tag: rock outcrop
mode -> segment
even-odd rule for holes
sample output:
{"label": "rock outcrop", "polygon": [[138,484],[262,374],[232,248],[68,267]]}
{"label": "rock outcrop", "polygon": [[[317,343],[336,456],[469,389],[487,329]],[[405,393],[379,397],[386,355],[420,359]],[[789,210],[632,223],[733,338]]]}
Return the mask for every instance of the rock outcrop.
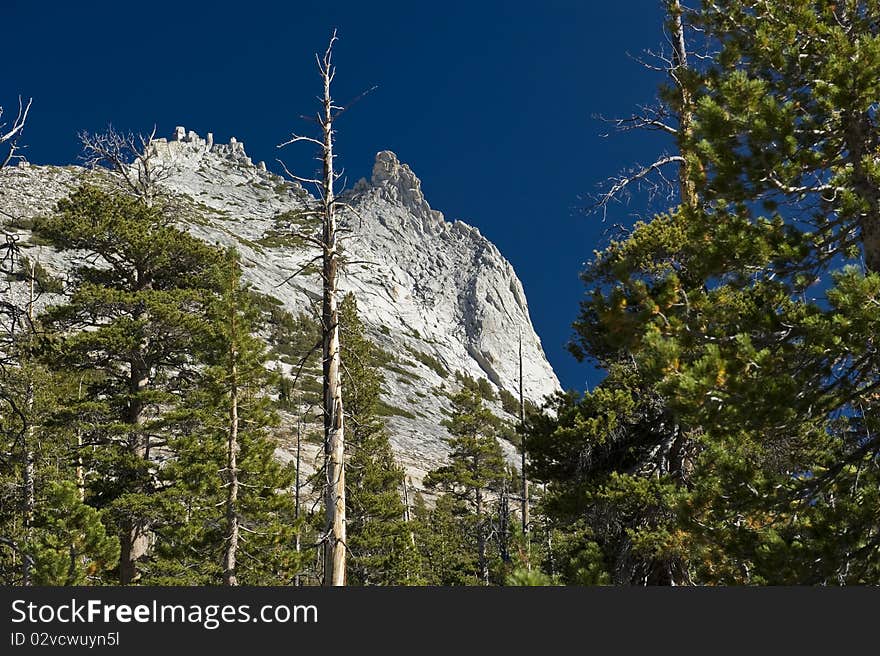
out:
{"label": "rock outcrop", "polygon": [[[351,237],[344,243],[350,265],[340,278],[341,289],[355,292],[370,337],[398,359],[393,370],[386,371],[386,405],[393,409],[387,421],[397,456],[418,483],[424,472],[442,463],[448,451],[441,421],[449,415],[449,394],[457,388],[455,372],[488,379],[495,388],[515,393],[518,388],[518,350],[522,338],[525,397],[536,403],[560,387],[531,323],[523,287],[510,264],[478,230],[460,221],[450,222],[427,204],[415,173],[392,152],[378,152],[370,181],[362,180],[344,198],[356,210],[342,219]],[[187,229],[209,242],[236,246],[241,253],[246,277],[257,290],[274,297],[293,314],[309,312],[322,289],[317,277],[299,276],[283,283],[315,254],[266,240],[279,215],[306,208],[311,199],[299,184],[287,181],[253,163],[238,139],[221,144],[178,126],[170,140],[157,140],[152,146],[168,172],[162,184],[197,210],[187,223]],[[94,174],[78,167],[46,167],[30,165],[0,170],[0,204],[5,214],[23,219],[51,211],[56,202]],[[51,270],[63,274],[65,258],[45,247],[36,245],[31,252]],[[7,229],[26,240],[27,228]],[[497,400],[493,406],[499,415],[505,415]],[[278,456],[289,459],[290,453],[282,448]],[[289,371],[290,363],[278,362]]]}

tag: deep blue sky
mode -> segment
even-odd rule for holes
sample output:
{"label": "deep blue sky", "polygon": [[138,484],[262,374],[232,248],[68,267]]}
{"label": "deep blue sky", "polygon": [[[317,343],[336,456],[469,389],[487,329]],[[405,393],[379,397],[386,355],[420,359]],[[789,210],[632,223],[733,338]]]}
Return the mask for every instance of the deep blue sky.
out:
{"label": "deep blue sky", "polygon": [[[582,0],[436,2],[248,2],[157,0],[142,4],[108,1],[2,0],[4,53],[0,76],[0,103],[11,109],[18,93],[35,98],[25,137],[27,159],[36,164],[74,162],[79,152],[77,130],[99,131],[110,122],[120,129],[142,131],[157,125],[161,136],[169,136],[176,124],[225,142],[231,135],[244,142],[251,158],[275,163],[275,145],[306,126],[297,116],[313,112],[318,86],[313,53],[324,50],[331,28],[338,28],[336,97],[345,102],[373,84],[380,87],[353,107],[338,124],[338,154],[352,182],[369,174],[376,151],[390,149],[415,169],[429,203],[448,217],[476,225],[513,264],[525,287],[533,322],[564,387],[580,389],[601,379],[592,365],[577,363],[565,349],[583,291],[578,274],[611,223],[628,221],[639,205],[616,208],[605,223],[580,211],[598,183],[630,164],[649,161],[660,145],[642,133],[601,137],[607,128],[592,115],[624,115],[653,98],[659,79],[628,58],[662,42],[662,14],[657,0],[602,3]],[[284,150],[284,159],[294,167],[310,164],[304,144],[298,155]]]}

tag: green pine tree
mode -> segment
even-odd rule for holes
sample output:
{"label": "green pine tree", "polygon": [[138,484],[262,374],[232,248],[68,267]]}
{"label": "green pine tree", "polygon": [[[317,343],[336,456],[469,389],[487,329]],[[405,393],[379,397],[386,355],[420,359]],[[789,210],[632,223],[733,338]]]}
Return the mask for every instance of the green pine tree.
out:
{"label": "green pine tree", "polygon": [[150,540],[149,527],[158,517],[152,499],[159,486],[157,461],[167,444],[164,422],[166,411],[178,403],[196,370],[193,338],[205,330],[204,309],[206,296],[218,290],[218,252],[173,225],[173,219],[158,206],[149,208],[131,198],[84,186],[58,204],[58,211],[37,224],[40,235],[60,251],[79,251],[78,266],[74,269],[68,302],[49,309],[42,320],[56,336],[49,359],[52,367],[84,374],[85,392],[69,409],[70,415],[87,415],[88,421],[81,427],[91,448],[84,451],[88,474],[86,501],[100,510],[119,536],[121,547],[118,581],[127,585],[138,578],[137,562],[146,552]]}
{"label": "green pine tree", "polygon": [[[691,18],[720,50],[695,80],[693,121],[689,135],[681,140],[698,202],[640,224],[626,237],[598,253],[583,276],[589,290],[576,326],[575,352],[610,367],[628,360],[630,373],[612,371],[607,383],[565,413],[549,433],[572,435],[566,468],[581,457],[606,485],[597,491],[587,479],[576,512],[586,539],[597,541],[607,567],[614,540],[590,527],[599,511],[625,529],[635,548],[678,561],[678,582],[729,583],[862,583],[878,581],[880,542],[876,536],[877,428],[875,420],[880,372],[873,332],[878,320],[880,207],[876,99],[880,90],[880,6],[875,2],[725,0],[706,4]],[[593,458],[616,443],[621,455],[637,456],[641,448],[651,456],[648,469]],[[630,499],[653,499],[660,510],[646,531],[633,530],[631,512],[652,507],[643,501],[631,508]],[[567,485],[548,456],[545,473],[560,490]],[[646,423],[638,417],[649,417],[653,398],[662,410]],[[599,395],[622,394],[609,407]]]}
{"label": "green pine tree", "polygon": [[419,567],[411,530],[405,520],[406,511],[401,496],[404,480],[404,470],[396,463],[384,423],[378,412],[383,378],[378,366],[379,351],[366,336],[357,311],[357,304],[353,294],[347,294],[340,306],[340,334],[344,366],[343,389],[348,435],[346,447],[348,457],[346,484],[348,559],[347,582],[351,585],[401,585],[418,583]]}
{"label": "green pine tree", "polygon": [[207,328],[194,345],[204,367],[179,409],[165,419],[175,430],[168,442],[170,458],[161,471],[160,518],[151,525],[156,539],[152,554],[143,566],[145,583],[168,583],[252,585],[290,584],[302,566],[296,550],[292,466],[283,466],[274,456],[276,445],[269,430],[280,422],[270,396],[277,384],[267,366],[267,356],[263,342],[255,336],[264,321],[254,293],[242,284],[238,254],[230,250],[221,266],[226,285],[207,307]]}
{"label": "green pine tree", "polygon": [[476,578],[488,586],[490,569],[490,557],[488,546],[491,518],[491,511],[487,492],[499,492],[509,476],[501,449],[495,435],[499,420],[485,407],[478,391],[464,387],[452,398],[453,408],[452,416],[445,424],[451,435],[449,442],[451,451],[449,463],[429,472],[424,481],[426,486],[442,490],[450,498],[437,505],[448,510],[448,514],[455,516],[465,512],[473,516],[473,520],[462,527],[471,532],[476,544]]}
{"label": "green pine tree", "polygon": [[57,421],[58,401],[71,393],[71,382],[32,361],[0,367],[0,486],[0,582],[5,585],[83,585],[100,581],[101,577],[116,566],[119,554],[118,540],[105,527],[98,512],[83,501],[77,479],[78,448],[73,432],[62,422]]}
{"label": "green pine tree", "polygon": [[25,289],[24,302],[16,301],[16,294],[4,295],[0,305],[0,318],[3,328],[0,338],[0,578],[6,585],[81,584],[93,581],[118,561],[118,542],[108,535],[97,512],[83,503],[78,443],[68,426],[54,420],[60,400],[69,394],[71,379],[63,372],[51,372],[38,359],[44,328],[35,315],[36,306],[42,293],[60,291],[60,283],[35,261],[25,257],[15,242],[9,242],[6,247],[0,270],[9,286],[18,284]]}
{"label": "green pine tree", "polygon": [[477,537],[480,529],[474,513],[465,500],[446,493],[439,496],[433,507],[429,507],[421,493],[415,495],[413,511],[413,525],[416,545],[419,551],[424,584],[432,586],[475,586],[481,584]]}

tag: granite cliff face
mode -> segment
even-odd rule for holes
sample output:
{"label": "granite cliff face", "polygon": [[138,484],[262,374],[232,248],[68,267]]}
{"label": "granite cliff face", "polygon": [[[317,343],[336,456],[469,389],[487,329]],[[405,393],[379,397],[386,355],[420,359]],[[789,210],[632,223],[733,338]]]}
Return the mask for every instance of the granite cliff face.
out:
{"label": "granite cliff face", "polygon": [[[524,395],[536,404],[560,387],[531,323],[523,289],[511,265],[478,230],[460,221],[450,222],[428,205],[416,175],[390,151],[378,152],[370,180],[360,180],[344,199],[354,208],[341,219],[349,234],[343,246],[350,265],[341,276],[340,288],[355,292],[370,338],[398,358],[394,371],[385,371],[387,405],[397,410],[387,420],[397,456],[418,484],[424,472],[442,463],[448,451],[441,421],[448,415],[449,399],[431,390],[454,391],[458,386],[454,372],[489,380],[495,389],[517,393],[519,338],[522,334]],[[304,211],[311,197],[299,184],[288,182],[251,161],[239,140],[217,145],[209,133],[206,139],[178,127],[172,139],[153,142],[153,155],[168,171],[161,184],[188,204],[187,229],[208,242],[237,246],[245,266],[245,276],[257,290],[274,297],[294,315],[311,312],[321,291],[318,277],[303,275],[284,282],[315,255],[309,247],[275,243],[270,238],[278,216]],[[5,231],[28,239],[27,218],[52,211],[55,203],[96,173],[75,166],[53,167],[22,165],[0,171],[0,222],[8,223]],[[35,245],[28,251],[51,271],[62,276],[70,262],[47,247]],[[289,450],[281,448],[278,457],[290,458]],[[498,402],[492,405],[499,415],[505,415]],[[277,363],[289,372],[290,363]]]}

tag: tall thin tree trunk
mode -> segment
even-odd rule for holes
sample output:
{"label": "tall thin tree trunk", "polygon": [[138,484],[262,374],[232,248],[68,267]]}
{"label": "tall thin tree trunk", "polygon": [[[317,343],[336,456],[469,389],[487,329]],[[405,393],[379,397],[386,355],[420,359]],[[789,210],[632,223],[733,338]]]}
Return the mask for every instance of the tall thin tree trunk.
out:
{"label": "tall thin tree trunk", "polygon": [[[411,484],[411,480],[404,476],[403,481],[404,513],[404,521],[407,527],[411,547],[415,550],[416,546],[415,535],[411,522],[412,519],[411,514],[409,496],[409,487]],[[411,581],[412,573],[410,569],[411,558],[406,558],[405,576],[407,581]]]}
{"label": "tall thin tree trunk", "polygon": [[527,438],[525,430],[523,379],[522,331],[519,332],[519,410],[521,445],[521,484],[522,506],[521,516],[522,524],[522,532],[524,537],[526,549],[526,568],[531,571],[530,552],[530,514],[529,483],[526,470],[527,458]]}
{"label": "tall thin tree trunk", "polygon": [[[411,514],[409,496],[409,487],[412,483],[410,478],[404,477],[403,485],[404,501],[404,520],[409,528],[412,519]],[[414,532],[410,526],[409,531],[410,542],[412,546],[415,547],[415,539]]]}
{"label": "tall thin tree trunk", "polygon": [[506,477],[502,485],[498,508],[498,535],[499,553],[502,561],[506,563],[510,561],[509,539],[509,500],[510,494]]}
{"label": "tall thin tree trunk", "polygon": [[[552,533],[551,527],[544,522],[546,532],[547,554],[547,559],[549,566],[549,574],[551,578],[556,576],[555,561],[553,550]],[[547,486],[544,482],[543,489],[543,494],[546,495]]]}
{"label": "tall thin tree trunk", "polygon": [[[680,146],[692,137],[694,117],[693,97],[688,85],[686,77],[688,66],[688,56],[683,17],[683,10],[680,0],[669,0],[668,12],[671,18],[671,39],[673,51],[673,67],[670,72],[674,83],[679,91],[679,122],[678,137]],[[681,148],[682,159],[679,174],[679,189],[682,204],[688,207],[696,207],[697,203],[696,189],[692,167],[692,161],[688,157],[685,148]]]}
{"label": "tall thin tree trunk", "polygon": [[[303,421],[301,417],[297,422],[296,443],[295,492],[294,518],[296,526],[295,549],[298,556],[301,552],[301,527],[299,522],[300,514],[300,478],[301,456],[301,436]],[[294,583],[297,588],[301,585],[300,574],[299,572],[300,566],[298,562]]]}
{"label": "tall thin tree trunk", "polygon": [[[135,455],[146,461],[149,457],[149,437],[136,428],[142,423],[144,406],[141,396],[149,383],[149,372],[136,360],[131,360],[130,365],[129,394],[129,403],[126,414],[126,423],[134,427],[130,444]],[[137,577],[137,561],[147,551],[147,538],[146,527],[136,519],[130,518],[123,522],[120,537],[119,585],[131,585]]]}
{"label": "tall thin tree trunk", "polygon": [[32,584],[31,576],[32,558],[30,551],[32,547],[33,527],[36,506],[35,483],[35,467],[34,442],[35,430],[34,421],[35,389],[30,359],[33,346],[33,315],[35,296],[35,261],[31,260],[29,275],[29,300],[27,310],[28,321],[27,366],[27,378],[25,403],[27,415],[27,424],[24,434],[23,454],[24,458],[24,521],[26,548],[22,564],[22,584],[28,586]]}
{"label": "tall thin tree trunk", "polygon": [[489,579],[487,553],[486,536],[483,518],[483,493],[481,488],[477,487],[475,490],[475,496],[476,516],[478,528],[478,566],[480,573],[480,577],[484,585],[488,585]]}
{"label": "tall thin tree trunk", "polygon": [[323,540],[323,586],[343,586],[346,581],[346,530],[345,463],[344,459],[345,443],[342,396],[338,304],[338,276],[340,261],[337,227],[336,209],[339,204],[335,196],[334,185],[338,175],[334,169],[334,119],[344,109],[334,104],[331,94],[331,84],[335,75],[335,68],[332,64],[332,52],[337,36],[334,30],[323,58],[316,55],[317,62],[323,85],[321,109],[316,119],[322,130],[321,139],[295,135],[280,147],[304,141],[320,147],[323,174],[320,180],[307,180],[291,174],[294,179],[313,183],[318,186],[321,204],[322,232],[320,240],[308,238],[311,243],[320,242],[322,265],[322,361],[325,465],[325,490],[326,528]]}
{"label": "tall thin tree trunk", "polygon": [[[85,476],[82,451],[83,447],[83,440],[80,422],[77,422],[76,434],[77,442],[77,448],[76,469],[75,473],[76,477],[77,495],[80,502],[84,502],[85,498]],[[78,400],[81,400],[82,396],[83,376],[80,376],[78,388]]]}
{"label": "tall thin tree trunk", "polygon": [[322,160],[323,164],[322,193],[323,232],[322,245],[323,294],[322,301],[323,337],[322,349],[323,361],[324,434],[326,471],[326,492],[325,496],[327,531],[325,546],[324,586],[345,586],[346,554],[346,520],[343,405],[342,398],[337,279],[339,260],[334,188],[335,179],[333,141],[333,122],[336,108],[331,97],[331,84],[335,71],[331,63],[332,47],[336,37],[334,32],[320,68],[323,82],[323,92],[321,123],[323,134]]}
{"label": "tall thin tree trunk", "polygon": [[238,284],[236,269],[237,263],[233,261],[230,288],[230,306],[229,391],[230,410],[227,449],[227,465],[228,485],[226,505],[226,547],[224,557],[224,584],[237,587],[238,583],[236,568],[239,543],[239,515],[238,508],[239,480],[238,461],[239,446],[238,437],[239,429],[238,356],[237,308],[235,300]]}

